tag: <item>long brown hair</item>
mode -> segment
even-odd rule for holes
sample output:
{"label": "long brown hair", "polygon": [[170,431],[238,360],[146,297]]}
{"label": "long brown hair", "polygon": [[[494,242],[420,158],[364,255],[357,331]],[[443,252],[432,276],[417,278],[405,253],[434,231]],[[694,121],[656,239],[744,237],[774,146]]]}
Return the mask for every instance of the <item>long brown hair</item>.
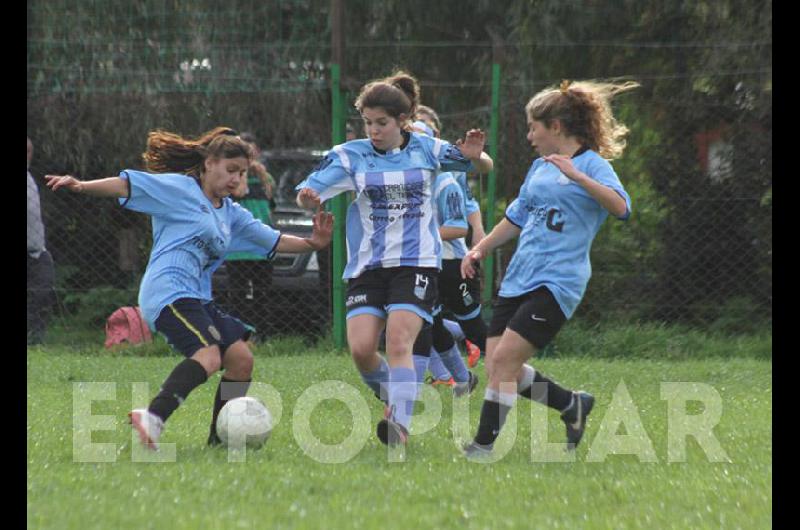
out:
{"label": "long brown hair", "polygon": [[361,113],[364,108],[381,108],[390,116],[397,119],[403,114],[407,115],[407,120],[411,120],[415,115],[420,99],[420,89],[418,81],[410,74],[402,70],[398,70],[388,77],[370,82],[363,87],[355,103],[355,108]]}
{"label": "long brown hair", "polygon": [[610,105],[611,99],[618,94],[629,91],[640,86],[638,82],[630,81],[615,84],[595,81],[583,81],[573,82],[565,80],[558,86],[550,87],[536,94],[525,106],[527,117],[531,120],[541,121],[549,128],[554,120],[559,119],[567,135],[575,137],[584,145],[597,152],[604,158],[613,159],[621,156],[627,143],[624,138],[629,129],[614,118]]}
{"label": "long brown hair", "polygon": [[204,162],[208,157],[223,158],[232,158],[243,157],[252,160],[253,152],[249,144],[242,140],[232,128],[220,126],[204,133],[194,139],[185,138],[177,134],[162,130],[151,131],[148,135],[146,151],[142,155],[147,170],[154,173],[181,173],[196,177],[200,176],[204,170]]}

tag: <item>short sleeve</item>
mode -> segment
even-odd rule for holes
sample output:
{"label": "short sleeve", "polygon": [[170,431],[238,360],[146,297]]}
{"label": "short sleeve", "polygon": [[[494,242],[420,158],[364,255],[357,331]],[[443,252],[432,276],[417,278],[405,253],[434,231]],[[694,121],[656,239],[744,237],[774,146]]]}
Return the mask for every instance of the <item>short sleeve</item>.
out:
{"label": "short sleeve", "polygon": [[626,206],[626,211],[624,215],[616,218],[623,220],[627,220],[631,214],[631,200],[629,194],[627,193],[613,168],[609,162],[603,159],[597,159],[589,168],[589,172],[588,176],[600,183],[612,189],[620,195],[625,200]]}
{"label": "short sleeve", "polygon": [[235,203],[231,203],[232,213],[232,219],[231,242],[227,250],[228,253],[241,252],[248,252],[264,256],[269,260],[274,256],[281,234],[276,230],[253,217],[252,213]]}
{"label": "short sleeve", "polygon": [[333,148],[319,164],[315,170],[302,182],[296,186],[296,192],[308,187],[312,189],[318,193],[322,202],[344,192],[355,190],[352,167],[351,154],[341,145]]}
{"label": "short sleeve", "polygon": [[511,223],[521,229],[525,226],[528,217],[527,202],[523,197],[518,197],[506,208],[505,216]]}
{"label": "short sleeve", "polygon": [[119,176],[128,182],[128,197],[118,199],[120,206],[135,211],[154,216],[164,216],[174,211],[176,198],[185,196],[186,187],[191,181],[191,177],[177,174],[153,174],[141,171],[127,169],[120,172]]}

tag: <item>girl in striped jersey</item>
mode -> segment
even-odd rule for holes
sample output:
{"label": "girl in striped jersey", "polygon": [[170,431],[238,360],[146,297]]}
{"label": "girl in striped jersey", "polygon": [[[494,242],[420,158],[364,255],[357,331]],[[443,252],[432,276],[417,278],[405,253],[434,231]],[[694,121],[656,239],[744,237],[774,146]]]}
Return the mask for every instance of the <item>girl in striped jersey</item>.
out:
{"label": "girl in striped jersey", "polygon": [[254,154],[251,147],[229,128],[218,127],[192,140],[164,131],[154,131],[149,134],[144,160],[148,172],[126,169],[116,177],[81,182],[71,176],[47,176],[48,184],[54,191],[61,188],[93,196],[117,198],[122,207],[149,215],[152,219],[153,244],[148,264],[140,286],[139,303],[148,325],[165,336],[169,344],[186,357],[168,376],[157,395],[146,409],[136,409],[129,413],[131,423],[148,449],[157,450],[164,423],[193,390],[217,371],[226,370],[217,389],[212,415],[208,444],[217,446],[216,420],[220,410],[228,400],[245,395],[250,384],[254,360],[246,341],[251,331],[243,323],[216,306],[211,296],[211,277],[229,252],[251,252],[271,260],[275,252],[302,253],[321,249],[330,243],[333,219],[331,214],[319,212],[314,216],[312,237],[307,239],[281,234],[253,217],[251,213],[232,202],[229,196],[245,177]]}
{"label": "girl in striped jersey", "polygon": [[[483,151],[485,135],[481,130],[471,130],[456,145],[408,130],[420,98],[417,80],[402,71],[390,76],[363,86],[355,104],[364,121],[367,139],[353,140],[334,147],[311,175],[299,186],[298,205],[315,209],[323,201],[345,191],[355,191],[355,199],[348,208],[346,225],[348,261],[343,276],[348,280],[347,299],[347,336],[353,359],[366,384],[388,403],[384,419],[378,424],[377,435],[384,444],[405,444],[417,388],[411,348],[424,324],[432,322],[433,304],[437,295],[436,274],[440,267],[441,244],[432,185],[438,172],[451,170],[490,171],[493,163]],[[377,352],[379,337],[385,326],[387,363]]]}

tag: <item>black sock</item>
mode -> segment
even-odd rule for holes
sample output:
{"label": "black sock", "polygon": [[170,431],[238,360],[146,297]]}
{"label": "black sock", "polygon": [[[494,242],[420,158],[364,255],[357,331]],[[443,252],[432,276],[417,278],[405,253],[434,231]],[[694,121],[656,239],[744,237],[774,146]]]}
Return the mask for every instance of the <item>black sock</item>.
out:
{"label": "black sock", "polygon": [[158,394],[150,403],[148,410],[166,422],[169,417],[196,387],[206,382],[208,377],[205,368],[198,362],[191,358],[187,358],[176,366],[163,384]]}
{"label": "black sock", "polygon": [[546,405],[561,412],[569,406],[572,400],[572,391],[562,387],[550,379],[544,376],[537,371],[535,371],[533,384],[527,388],[519,392],[519,395]]}
{"label": "black sock", "polygon": [[498,436],[507,415],[511,407],[498,402],[485,399],[483,403],[479,422],[478,431],[474,439],[475,442],[482,445],[492,445]]}
{"label": "black sock", "polygon": [[216,392],[210,429],[210,436],[216,436],[216,424],[219,413],[222,408],[229,400],[240,397],[246,396],[251,380],[243,381],[236,381],[222,376]]}
{"label": "black sock", "polygon": [[480,348],[482,355],[485,351],[486,347],[487,325],[480,315],[478,315],[472,319],[458,321],[461,327],[467,340],[468,340]]}

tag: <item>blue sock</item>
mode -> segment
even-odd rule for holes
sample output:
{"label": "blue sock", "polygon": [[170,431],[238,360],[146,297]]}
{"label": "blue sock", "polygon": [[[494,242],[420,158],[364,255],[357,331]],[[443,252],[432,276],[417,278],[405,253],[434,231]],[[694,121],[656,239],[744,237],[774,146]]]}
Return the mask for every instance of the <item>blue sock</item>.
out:
{"label": "blue sock", "polygon": [[461,353],[457,345],[454,344],[450,349],[444,352],[438,352],[439,356],[446,367],[452,375],[457,384],[469,381],[469,375],[468,370],[461,356]]}
{"label": "blue sock", "polygon": [[452,335],[455,341],[458,342],[462,341],[466,338],[464,333],[459,323],[458,322],[446,319],[443,319],[443,323],[448,332]]}
{"label": "blue sock", "polygon": [[378,368],[371,372],[366,373],[364,372],[360,372],[362,379],[366,385],[370,387],[373,392],[379,397],[381,397],[381,384],[386,384],[389,380],[389,366],[385,359],[381,357],[381,362]]}
{"label": "blue sock", "polygon": [[417,380],[420,384],[424,382],[424,376],[428,368],[430,357],[414,354],[413,357],[415,368]]}
{"label": "blue sock", "polygon": [[393,408],[393,419],[408,430],[413,412],[417,391],[416,373],[415,370],[403,367],[390,368],[390,379],[388,384],[389,396],[388,405]]}
{"label": "blue sock", "polygon": [[451,374],[443,363],[441,358],[437,352],[432,347],[430,355],[430,361],[428,368],[436,380],[448,381],[451,377]]}

